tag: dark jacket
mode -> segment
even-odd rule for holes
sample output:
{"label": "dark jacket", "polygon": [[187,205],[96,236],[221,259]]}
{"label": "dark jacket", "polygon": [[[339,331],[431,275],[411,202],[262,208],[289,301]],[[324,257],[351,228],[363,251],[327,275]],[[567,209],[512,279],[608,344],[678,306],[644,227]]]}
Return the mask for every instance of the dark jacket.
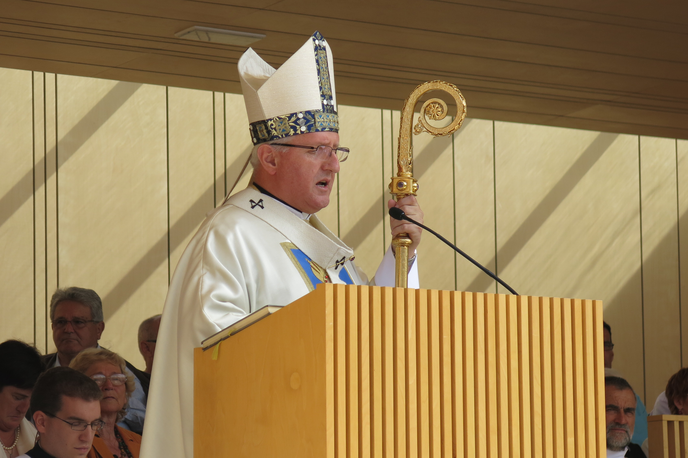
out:
{"label": "dark jacket", "polygon": [[625,455],[626,458],[647,458],[642,449],[641,446],[638,445],[634,443],[629,443],[628,449]]}

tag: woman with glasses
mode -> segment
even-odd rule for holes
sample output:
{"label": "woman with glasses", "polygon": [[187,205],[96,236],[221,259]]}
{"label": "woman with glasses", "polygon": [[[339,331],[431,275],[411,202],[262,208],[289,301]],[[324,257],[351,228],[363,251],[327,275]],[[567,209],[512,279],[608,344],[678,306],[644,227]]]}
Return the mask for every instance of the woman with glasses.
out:
{"label": "woman with glasses", "polygon": [[79,353],[70,363],[70,367],[85,374],[95,381],[103,393],[103,397],[100,402],[101,410],[101,418],[104,422],[103,428],[97,433],[88,456],[90,458],[138,458],[142,436],[115,425],[126,415],[127,402],[135,387],[133,376],[126,371],[126,363],[123,358],[111,351],[101,348],[89,348]]}
{"label": "woman with glasses", "polygon": [[36,429],[25,417],[28,409],[33,388],[43,368],[39,352],[34,348],[22,342],[15,340],[9,340],[0,344],[0,440],[4,453],[0,458],[13,458],[25,453],[33,447],[36,436]]}

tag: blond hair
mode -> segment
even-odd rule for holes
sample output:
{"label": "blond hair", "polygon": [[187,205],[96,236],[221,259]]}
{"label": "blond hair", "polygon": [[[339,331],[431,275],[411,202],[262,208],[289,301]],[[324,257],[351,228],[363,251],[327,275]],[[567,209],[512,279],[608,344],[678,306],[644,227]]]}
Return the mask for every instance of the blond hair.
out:
{"label": "blond hair", "polygon": [[117,414],[117,421],[120,421],[126,414],[126,408],[128,404],[128,400],[135,389],[135,383],[133,374],[127,370],[126,361],[119,355],[109,350],[102,348],[87,348],[79,353],[71,362],[69,367],[85,374],[93,364],[101,362],[109,363],[119,368],[122,374],[126,375],[126,381],[125,385],[126,391],[126,401],[123,407]]}

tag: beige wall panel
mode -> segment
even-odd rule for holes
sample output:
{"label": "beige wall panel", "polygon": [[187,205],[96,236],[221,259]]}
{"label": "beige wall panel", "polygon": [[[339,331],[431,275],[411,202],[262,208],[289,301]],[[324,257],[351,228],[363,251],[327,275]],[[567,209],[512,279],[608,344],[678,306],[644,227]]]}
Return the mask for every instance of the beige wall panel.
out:
{"label": "beige wall panel", "polygon": [[[386,205],[387,201],[392,198],[388,188],[392,177],[397,174],[396,161],[398,146],[398,135],[400,119],[400,111],[382,110],[382,127],[383,179],[384,192],[383,199]],[[385,250],[389,249],[392,240],[390,226],[390,218],[388,215],[383,221],[384,226],[383,233],[383,245]]]}
{"label": "beige wall panel", "polygon": [[679,235],[679,262],[681,301],[681,312],[682,356],[681,367],[688,366],[688,296],[686,295],[688,291],[688,141],[684,140],[677,140],[677,146],[678,187]]}
{"label": "beige wall panel", "polygon": [[[225,94],[226,138],[226,157],[227,171],[226,178],[228,191],[236,181],[241,171],[249,157],[253,147],[249,132],[248,121],[243,96],[236,94]],[[247,187],[252,173],[252,166],[249,164],[241,177],[232,193],[235,193]]]}
{"label": "beige wall panel", "polygon": [[[57,173],[58,167],[58,132],[57,75],[47,72],[44,76],[44,130],[45,152],[45,213],[44,222],[46,230],[45,235],[45,250],[43,258],[45,267],[45,281],[47,292],[46,310],[49,308],[49,301],[53,293],[58,286],[60,271],[59,267],[58,226],[58,177]],[[52,333],[49,323],[46,323],[46,331],[48,343],[46,353],[56,351],[52,339]]]}
{"label": "beige wall panel", "polygon": [[[46,253],[47,235],[46,214],[46,141],[45,134],[46,130],[44,73],[33,72],[32,76],[33,84],[32,102],[33,106],[33,180],[34,240],[34,287],[35,345],[42,353],[46,353],[48,345],[51,339],[49,335],[48,299]],[[55,151],[51,150],[53,164]]]}
{"label": "beige wall panel", "polygon": [[169,88],[168,93],[169,176],[169,220],[170,257],[169,264],[173,273],[185,248],[207,213],[214,207],[213,185],[214,181],[214,173],[213,94],[209,92],[175,88]]}
{"label": "beige wall panel", "polygon": [[640,137],[640,160],[641,170],[643,277],[646,392],[647,400],[652,401],[663,391],[670,376],[681,368],[681,319],[679,297],[677,209],[676,156],[676,140]]}
{"label": "beige wall panel", "polygon": [[34,298],[33,249],[33,178],[32,97],[32,72],[0,69],[0,107],[0,136],[3,140],[0,149],[0,168],[3,172],[3,177],[0,181],[0,262],[1,291],[4,298],[12,298],[4,308],[0,325],[0,342],[10,338],[16,338],[29,342],[34,342]]}
{"label": "beige wall panel", "polygon": [[[414,161],[413,175],[419,182],[418,200],[424,213],[425,224],[451,241],[454,230],[453,211],[452,212],[454,194],[453,181],[452,136],[434,137],[426,132],[412,137]],[[420,279],[422,288],[442,290],[455,290],[455,267],[453,251],[442,242],[431,234],[424,232],[418,255],[420,269]],[[414,126],[417,121],[418,114],[414,118]]]}
{"label": "beige wall panel", "polygon": [[[461,127],[454,135],[454,174],[456,245],[470,256],[494,272],[495,250],[494,196],[493,127],[493,122],[475,119],[466,119]],[[462,291],[496,292],[495,282],[474,265],[457,254],[456,259],[456,289]]]}
{"label": "beige wall panel", "polygon": [[101,343],[122,355],[136,365],[143,365],[136,344],[136,328],[143,319],[159,311],[167,290],[168,271],[166,162],[166,91],[164,87],[64,76],[58,76],[59,137],[59,232],[60,286],[77,285],[95,289],[103,298],[106,326]]}
{"label": "beige wall panel", "polygon": [[219,205],[224,199],[228,191],[226,175],[227,164],[226,145],[226,122],[225,93],[213,92],[211,94],[213,106],[213,117],[212,122],[214,159],[215,165],[214,206]]}
{"label": "beige wall panel", "polygon": [[611,324],[618,351],[614,366],[626,375],[639,392],[643,390],[642,345],[642,313],[640,275],[639,181],[637,159],[637,137],[576,130],[496,122],[495,141],[496,148],[497,262],[500,276],[520,294],[599,299],[604,302],[606,320]]}
{"label": "beige wall panel", "polygon": [[[339,106],[340,122],[340,145],[351,148],[351,153],[346,162],[342,163],[339,175],[339,234],[343,241],[355,250],[357,264],[370,278],[374,275],[386,249],[383,239],[384,223],[386,216],[386,196],[384,192],[385,185],[382,173],[383,164],[381,110],[376,109]],[[330,230],[337,231],[337,227],[330,226]]]}

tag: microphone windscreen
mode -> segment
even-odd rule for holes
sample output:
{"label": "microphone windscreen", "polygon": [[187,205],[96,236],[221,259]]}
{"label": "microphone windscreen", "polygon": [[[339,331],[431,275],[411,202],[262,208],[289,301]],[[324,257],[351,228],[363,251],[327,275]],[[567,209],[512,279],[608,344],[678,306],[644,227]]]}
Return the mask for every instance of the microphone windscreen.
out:
{"label": "microphone windscreen", "polygon": [[395,207],[393,207],[389,209],[389,215],[393,218],[397,220],[403,220],[405,216],[406,216],[404,211],[399,208]]}

